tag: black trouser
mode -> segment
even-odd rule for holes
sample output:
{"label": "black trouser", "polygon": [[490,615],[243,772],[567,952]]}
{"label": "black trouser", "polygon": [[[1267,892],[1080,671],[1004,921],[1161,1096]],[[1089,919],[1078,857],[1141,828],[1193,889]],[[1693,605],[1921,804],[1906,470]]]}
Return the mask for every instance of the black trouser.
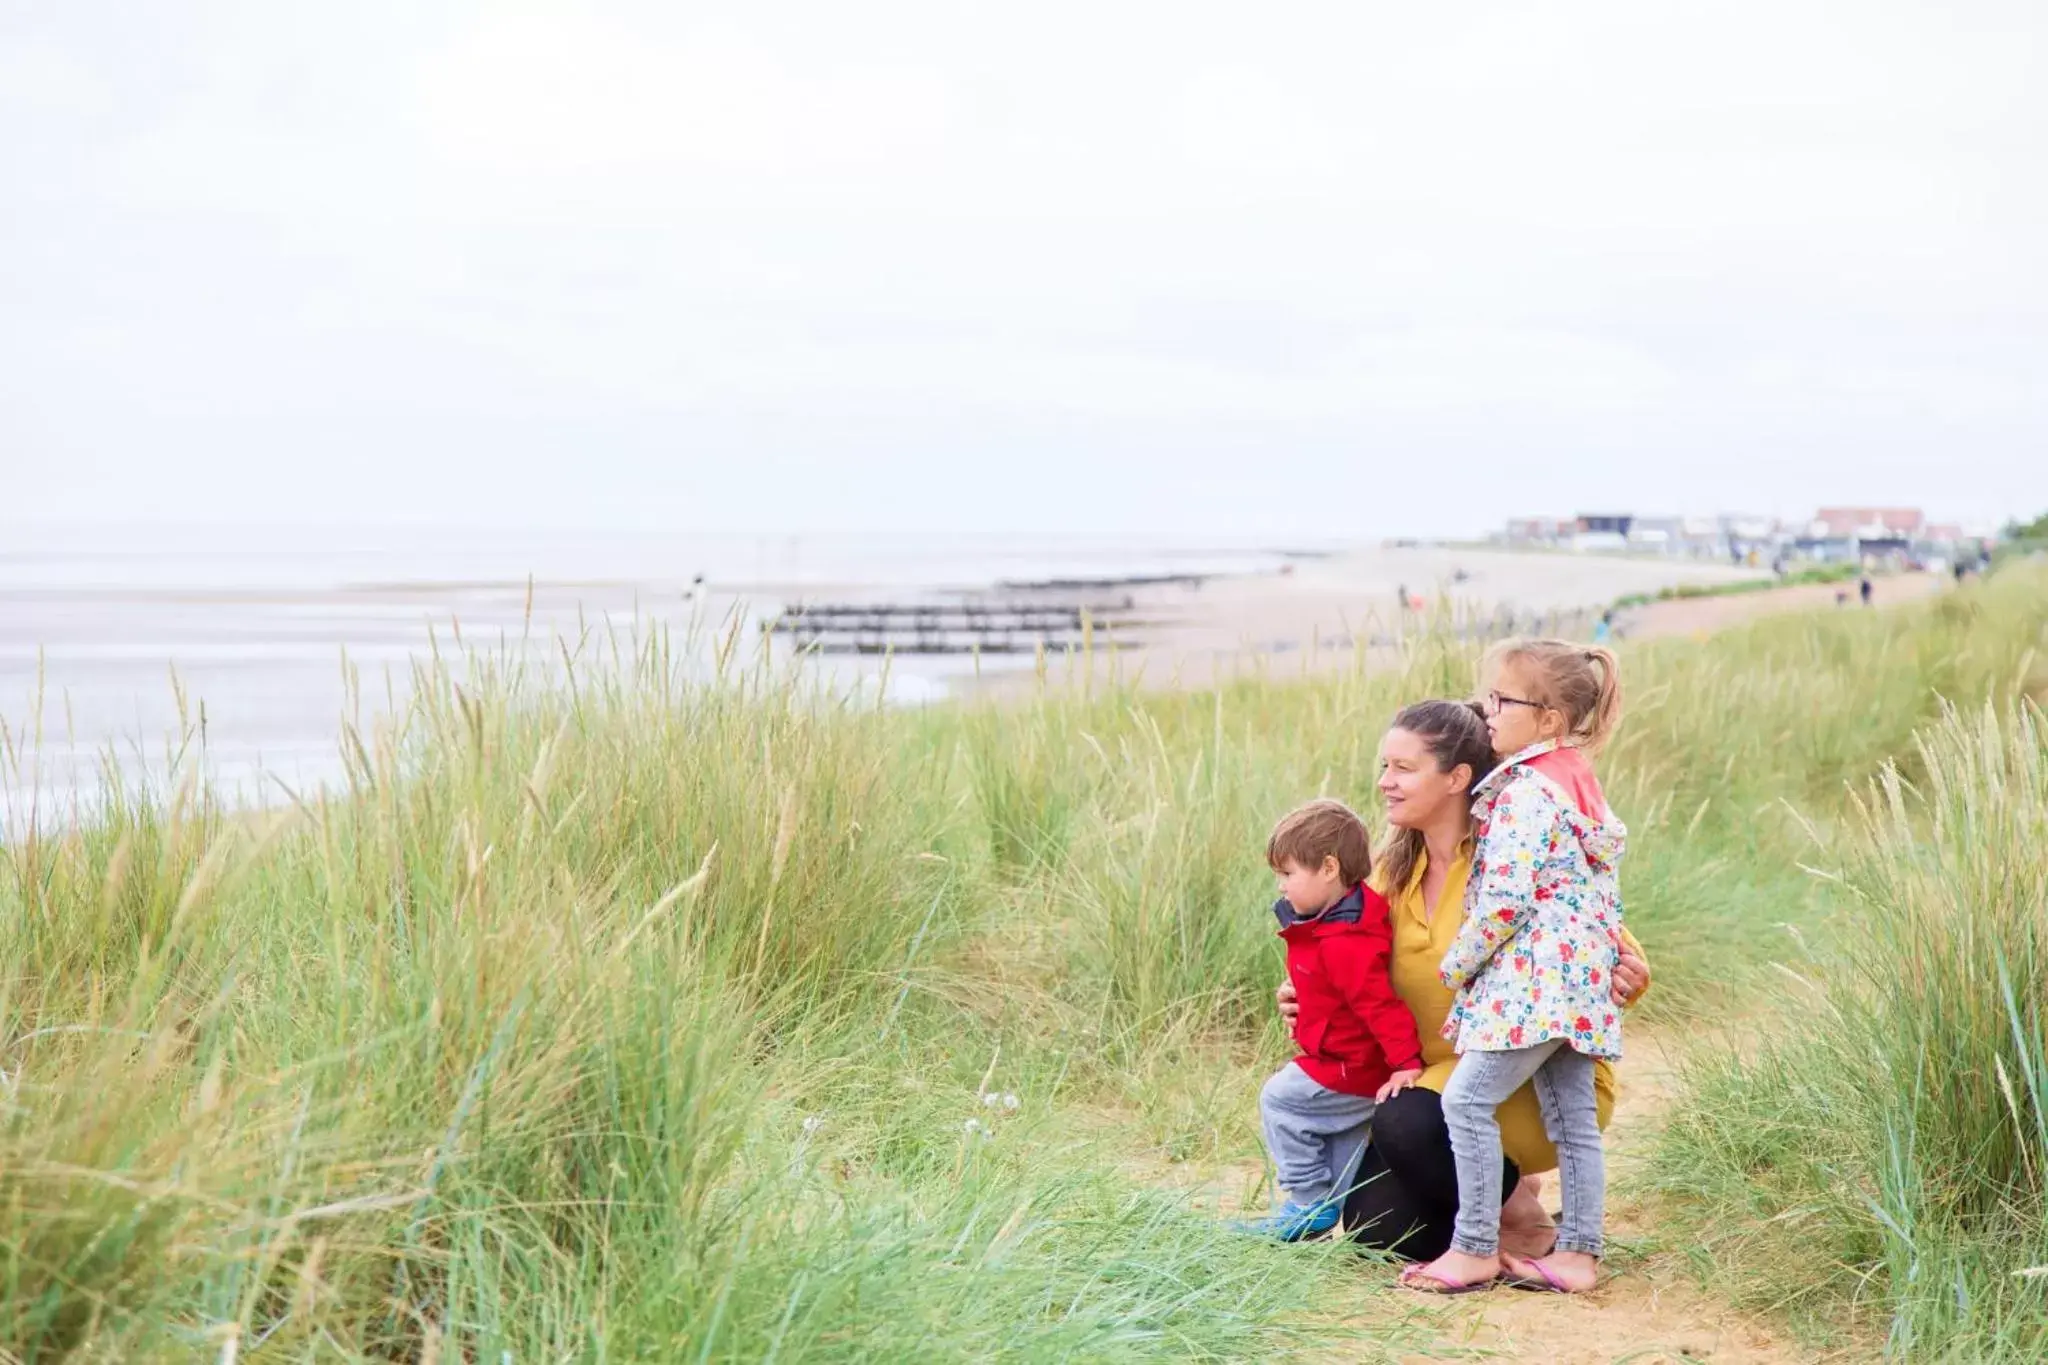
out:
{"label": "black trouser", "polygon": [[[1379,1106],[1372,1119],[1371,1138],[1356,1178],[1362,1183],[1347,1197],[1343,1219],[1357,1242],[1374,1249],[1393,1250],[1415,1260],[1434,1260],[1449,1248],[1458,1202],[1456,1168],[1438,1093],[1413,1086]],[[1504,1162],[1503,1200],[1513,1191],[1521,1176],[1512,1160]]]}

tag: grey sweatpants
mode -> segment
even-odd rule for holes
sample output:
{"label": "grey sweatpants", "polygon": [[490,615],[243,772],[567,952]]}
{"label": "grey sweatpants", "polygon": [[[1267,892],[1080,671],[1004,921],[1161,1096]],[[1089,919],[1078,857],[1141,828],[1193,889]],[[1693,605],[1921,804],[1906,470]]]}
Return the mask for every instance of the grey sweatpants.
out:
{"label": "grey sweatpants", "polygon": [[1292,1061],[1268,1080],[1260,1094],[1260,1109],[1267,1147],[1277,1171],[1278,1182],[1298,1204],[1312,1205],[1347,1194],[1368,1140],[1370,1121],[1377,1106],[1373,1098],[1332,1091],[1313,1080]]}
{"label": "grey sweatpants", "polygon": [[1556,1245],[1559,1250],[1603,1254],[1604,1156],[1597,1116],[1593,1058],[1576,1051],[1562,1038],[1519,1050],[1463,1053],[1442,1095],[1442,1108],[1453,1151],[1459,1189],[1459,1205],[1451,1246],[1470,1255],[1489,1256],[1497,1253],[1503,1178],[1503,1159],[1495,1110],[1526,1082],[1532,1081],[1547,1132],[1558,1153],[1563,1211]]}

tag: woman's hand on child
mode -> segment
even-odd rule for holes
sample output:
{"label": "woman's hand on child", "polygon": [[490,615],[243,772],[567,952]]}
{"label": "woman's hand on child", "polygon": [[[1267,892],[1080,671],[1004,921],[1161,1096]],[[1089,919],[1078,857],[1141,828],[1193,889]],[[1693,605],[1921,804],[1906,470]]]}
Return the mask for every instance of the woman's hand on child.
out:
{"label": "woman's hand on child", "polygon": [[1394,1072],[1375,1094],[1375,1103],[1384,1103],[1393,1096],[1413,1086],[1422,1073],[1421,1068],[1412,1068]]}
{"label": "woman's hand on child", "polygon": [[1278,1011],[1284,1022],[1291,1027],[1299,1016],[1300,1007],[1295,986],[1291,980],[1283,980],[1276,990],[1275,995]]}
{"label": "woman's hand on child", "polygon": [[1646,989],[1650,980],[1649,966],[1643,958],[1631,950],[1617,933],[1614,937],[1619,954],[1611,974],[1612,997],[1617,1004],[1626,1005]]}

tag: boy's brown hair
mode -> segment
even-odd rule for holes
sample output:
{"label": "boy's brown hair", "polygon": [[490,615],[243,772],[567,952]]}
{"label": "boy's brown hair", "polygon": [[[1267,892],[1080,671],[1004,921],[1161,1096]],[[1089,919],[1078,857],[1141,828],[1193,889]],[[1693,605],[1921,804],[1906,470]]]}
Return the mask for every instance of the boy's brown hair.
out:
{"label": "boy's brown hair", "polygon": [[1361,817],[1340,801],[1318,798],[1283,816],[1270,835],[1267,850],[1267,862],[1277,873],[1289,861],[1304,869],[1319,869],[1327,856],[1337,858],[1342,879],[1348,886],[1363,881],[1371,871],[1370,835]]}

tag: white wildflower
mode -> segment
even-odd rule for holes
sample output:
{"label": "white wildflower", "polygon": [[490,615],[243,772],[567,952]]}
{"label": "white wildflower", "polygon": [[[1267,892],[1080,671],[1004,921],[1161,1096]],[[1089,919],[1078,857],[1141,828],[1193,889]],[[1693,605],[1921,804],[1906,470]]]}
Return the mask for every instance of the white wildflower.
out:
{"label": "white wildflower", "polygon": [[986,1132],[985,1128],[979,1120],[974,1118],[970,1118],[963,1124],[963,1132],[970,1136],[978,1132]]}
{"label": "white wildflower", "polygon": [[802,1132],[807,1137],[814,1134],[821,1129],[825,1121],[822,1115],[812,1115],[804,1118],[802,1122]]}
{"label": "white wildflower", "polygon": [[986,1092],[981,1097],[982,1102],[985,1107],[994,1107],[1001,1103],[1002,1097],[998,1092]]}
{"label": "white wildflower", "polygon": [[1002,1102],[1005,1109],[1013,1111],[1018,1109],[1020,1105],[1019,1097],[1013,1093],[1006,1093],[1002,1098]]}

